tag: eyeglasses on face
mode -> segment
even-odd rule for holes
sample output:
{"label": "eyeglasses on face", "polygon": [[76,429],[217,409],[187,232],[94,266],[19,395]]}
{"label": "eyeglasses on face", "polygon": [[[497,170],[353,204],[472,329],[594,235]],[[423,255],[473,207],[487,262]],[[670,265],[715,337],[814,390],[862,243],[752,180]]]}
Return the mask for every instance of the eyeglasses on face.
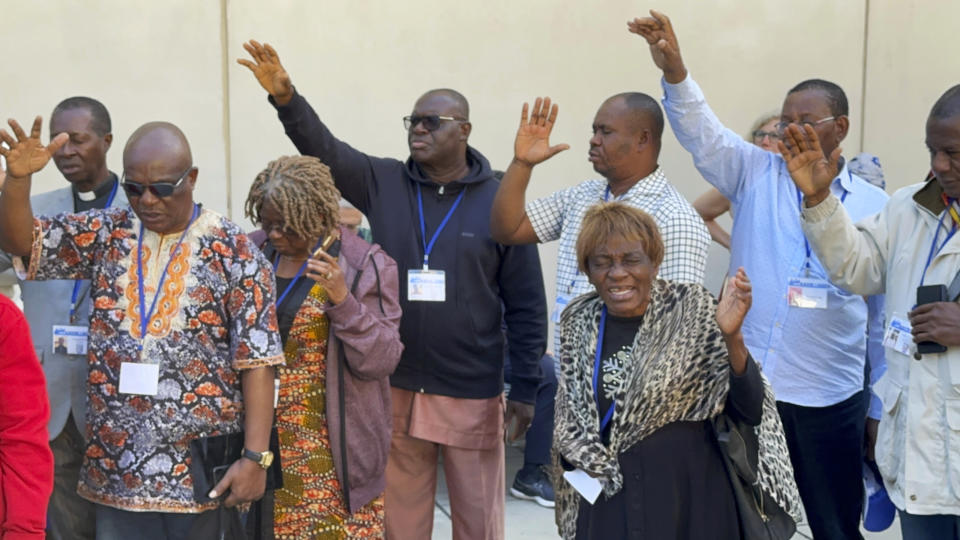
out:
{"label": "eyeglasses on face", "polygon": [[140,197],[147,191],[159,198],[163,198],[170,197],[183,182],[188,175],[195,167],[191,166],[180,175],[179,179],[175,182],[157,182],[149,184],[145,184],[128,180],[124,174],[121,180],[121,185],[124,189],[128,197]]}
{"label": "eyeglasses on face", "polygon": [[762,141],[765,137],[769,137],[769,138],[774,141],[781,139],[781,134],[776,131],[766,131],[758,129],[752,133],[753,139],[756,141]]}
{"label": "eyeglasses on face", "polygon": [[275,231],[282,235],[293,237],[298,235],[289,226],[282,222],[276,223],[261,220],[260,225],[262,230],[269,235],[270,234]]}
{"label": "eyeglasses on face", "polygon": [[450,116],[436,115],[415,115],[403,117],[404,128],[408,131],[412,129],[419,124],[422,124],[425,129],[429,131],[433,131],[439,128],[441,124],[441,121],[448,121],[465,122],[466,120]]}
{"label": "eyeglasses on face", "polygon": [[786,130],[790,123],[794,123],[798,125],[802,128],[806,126],[814,127],[820,124],[837,119],[833,116],[829,116],[815,121],[805,121],[795,122],[781,121],[774,126],[777,132],[781,137]]}

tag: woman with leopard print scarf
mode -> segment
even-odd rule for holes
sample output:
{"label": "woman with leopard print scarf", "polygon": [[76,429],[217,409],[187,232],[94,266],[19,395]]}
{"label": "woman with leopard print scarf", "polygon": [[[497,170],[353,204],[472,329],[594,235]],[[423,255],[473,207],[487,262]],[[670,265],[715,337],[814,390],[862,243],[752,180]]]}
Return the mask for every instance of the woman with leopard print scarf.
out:
{"label": "woman with leopard print scarf", "polygon": [[[734,496],[710,421],[722,412],[756,427],[760,445],[759,481],[763,490],[797,520],[800,507],[783,433],[770,389],[745,346],[739,329],[751,303],[751,283],[740,268],[719,305],[704,287],[654,279],[665,250],[653,219],[642,211],[617,202],[598,204],[587,212],[577,244],[578,263],[598,291],[575,299],[561,317],[560,372],[553,443],[557,522],[562,538],[741,539]],[[591,505],[560,473],[577,470],[577,485],[590,484],[603,491]]]}

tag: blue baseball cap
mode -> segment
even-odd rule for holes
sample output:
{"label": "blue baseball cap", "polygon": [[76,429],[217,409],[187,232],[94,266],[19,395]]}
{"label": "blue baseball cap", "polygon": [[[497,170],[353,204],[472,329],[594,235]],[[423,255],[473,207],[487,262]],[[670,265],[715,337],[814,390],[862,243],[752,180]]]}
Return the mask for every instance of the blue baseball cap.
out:
{"label": "blue baseball cap", "polygon": [[890,527],[896,515],[896,509],[889,498],[878,470],[875,464],[864,461],[862,470],[864,485],[863,523],[864,529],[871,532],[878,532],[883,531]]}

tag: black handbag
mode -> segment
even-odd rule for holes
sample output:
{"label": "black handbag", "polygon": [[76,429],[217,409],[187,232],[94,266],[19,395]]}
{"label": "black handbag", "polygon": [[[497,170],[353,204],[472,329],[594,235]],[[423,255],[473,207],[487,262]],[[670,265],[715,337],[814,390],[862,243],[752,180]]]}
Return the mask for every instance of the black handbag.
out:
{"label": "black handbag", "polygon": [[[211,501],[209,493],[223,477],[229,467],[236,461],[241,459],[244,446],[244,435],[242,431],[223,435],[196,438],[190,442],[191,465],[190,470],[195,500],[202,503]],[[266,490],[273,490],[283,486],[278,432],[276,427],[272,427],[270,435],[269,449],[274,457],[272,464],[266,471]]]}
{"label": "black handbag", "polygon": [[722,413],[713,419],[713,426],[735,499],[742,538],[746,540],[790,540],[796,531],[796,524],[790,515],[774,501],[772,497],[761,489],[758,477],[758,457],[759,443],[754,427],[734,419],[726,414]]}

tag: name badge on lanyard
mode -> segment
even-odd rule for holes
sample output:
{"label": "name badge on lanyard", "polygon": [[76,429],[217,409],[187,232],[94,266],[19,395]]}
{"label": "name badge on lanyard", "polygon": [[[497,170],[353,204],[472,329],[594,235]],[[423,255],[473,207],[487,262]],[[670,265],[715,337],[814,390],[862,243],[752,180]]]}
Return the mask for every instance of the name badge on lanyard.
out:
{"label": "name badge on lanyard", "polygon": [[[159,278],[153,300],[148,311],[146,307],[145,289],[143,269],[142,244],[144,232],[144,227],[141,221],[136,255],[137,267],[138,292],[140,323],[140,339],[139,350],[142,358],[143,342],[146,338],[149,321],[155,310],[158,299],[163,293],[163,285],[171,263],[174,257],[179,250],[192,224],[198,216],[200,211],[199,206],[195,204],[191,218],[172,251],[165,267]],[[158,391],[159,377],[159,364],[131,362],[122,362],[119,379],[118,392],[125,394],[156,395]]]}
{"label": "name badge on lanyard", "polygon": [[417,183],[417,192],[420,228],[423,251],[423,269],[409,269],[407,273],[407,297],[409,301],[419,301],[444,302],[446,289],[445,280],[445,272],[441,270],[430,270],[429,265],[429,257],[440,233],[447,224],[464,197],[466,188],[462,190],[428,242],[426,238],[426,231],[421,188]]}
{"label": "name badge on lanyard", "polygon": [[88,327],[84,326],[62,325],[54,325],[52,330],[53,346],[53,351],[58,354],[73,355],[86,355],[88,346]]}
{"label": "name badge on lanyard", "polygon": [[[827,309],[829,293],[832,287],[830,283],[823,279],[810,277],[811,259],[812,250],[808,241],[804,235],[805,253],[804,270],[805,276],[788,279],[786,298],[789,306],[804,309]],[[798,203],[802,209],[802,195],[800,189],[796,188]],[[843,204],[849,192],[845,190],[840,199],[841,206]]]}
{"label": "name badge on lanyard", "polygon": [[885,332],[882,344],[886,347],[890,348],[902,354],[910,356],[913,354],[915,345],[912,334],[912,328],[909,321],[895,314],[892,318]]}

